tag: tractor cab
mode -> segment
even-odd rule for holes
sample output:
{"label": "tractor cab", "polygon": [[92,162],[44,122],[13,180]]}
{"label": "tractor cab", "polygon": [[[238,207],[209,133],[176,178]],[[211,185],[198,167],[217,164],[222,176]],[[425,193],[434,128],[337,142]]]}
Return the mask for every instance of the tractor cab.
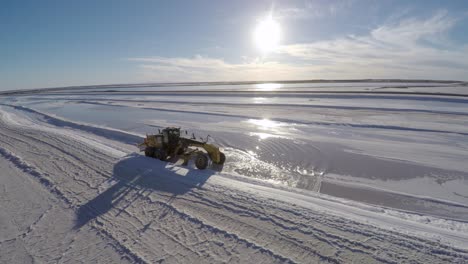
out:
{"label": "tractor cab", "polygon": [[163,137],[163,144],[167,146],[175,146],[179,143],[180,135],[180,128],[173,127],[169,127],[164,129],[163,129],[161,133]]}

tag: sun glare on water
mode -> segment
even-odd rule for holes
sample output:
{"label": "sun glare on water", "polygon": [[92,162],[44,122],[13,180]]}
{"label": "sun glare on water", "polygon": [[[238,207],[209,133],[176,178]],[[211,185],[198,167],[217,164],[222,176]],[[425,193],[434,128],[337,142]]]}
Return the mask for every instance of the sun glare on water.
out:
{"label": "sun glare on water", "polygon": [[261,84],[256,84],[255,87],[257,90],[264,91],[274,91],[281,88],[283,86],[279,83],[259,83]]}
{"label": "sun glare on water", "polygon": [[278,47],[280,39],[280,27],[278,23],[274,20],[271,15],[259,22],[255,29],[254,34],[255,43],[262,53],[266,53],[270,52],[274,50]]}

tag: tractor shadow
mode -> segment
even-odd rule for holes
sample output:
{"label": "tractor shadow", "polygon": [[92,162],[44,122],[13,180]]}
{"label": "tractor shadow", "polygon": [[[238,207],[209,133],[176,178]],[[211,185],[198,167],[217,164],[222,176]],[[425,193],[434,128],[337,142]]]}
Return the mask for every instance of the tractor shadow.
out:
{"label": "tractor shadow", "polygon": [[[131,154],[121,160],[114,165],[113,172],[113,176],[103,183],[100,188],[105,189],[94,198],[78,208],[75,224],[75,229],[82,227],[90,221],[106,213],[117,205],[121,208],[117,215],[119,214],[142,194],[146,195],[152,192],[157,192],[169,196],[169,203],[178,196],[197,188],[201,188],[210,177],[218,170],[223,169],[219,167],[211,169],[201,170],[196,169],[189,166],[180,166],[160,161],[137,154]],[[134,191],[129,197],[129,192]]]}

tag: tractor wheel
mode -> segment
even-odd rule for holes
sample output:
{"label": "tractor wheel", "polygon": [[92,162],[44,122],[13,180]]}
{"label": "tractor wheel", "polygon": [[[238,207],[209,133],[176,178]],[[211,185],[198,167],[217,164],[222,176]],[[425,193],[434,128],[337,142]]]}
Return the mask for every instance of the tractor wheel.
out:
{"label": "tractor wheel", "polygon": [[220,164],[219,165],[225,164],[224,163],[226,159],[225,155],[223,154],[225,153],[220,152],[219,157],[219,162],[216,162],[212,161],[216,164]]}
{"label": "tractor wheel", "polygon": [[154,153],[154,158],[158,159],[162,161],[165,161],[167,158],[167,153],[162,149],[157,149]]}
{"label": "tractor wheel", "polygon": [[226,159],[225,154],[221,152],[220,155],[220,160],[218,164],[222,164],[220,165],[224,164],[224,163]]}
{"label": "tractor wheel", "polygon": [[145,156],[149,157],[153,157],[155,152],[155,148],[153,147],[146,147],[145,150]]}
{"label": "tractor wheel", "polygon": [[195,164],[198,169],[201,170],[205,170],[208,165],[208,158],[206,154],[198,154],[195,160]]}

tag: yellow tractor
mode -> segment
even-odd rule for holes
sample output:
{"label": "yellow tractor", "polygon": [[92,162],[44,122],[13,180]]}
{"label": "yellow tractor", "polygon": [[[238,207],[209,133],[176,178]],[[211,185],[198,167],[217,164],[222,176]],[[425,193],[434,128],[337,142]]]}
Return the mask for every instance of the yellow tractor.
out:
{"label": "yellow tractor", "polygon": [[197,141],[194,135],[190,138],[181,137],[180,132],[180,128],[172,127],[168,127],[154,135],[147,135],[143,143],[139,144],[140,150],[144,151],[146,156],[155,158],[164,161],[172,160],[174,161],[182,158],[184,161],[183,165],[187,165],[189,160],[193,157],[195,157],[195,164],[198,169],[202,170],[207,167],[210,159],[215,164],[223,165],[225,161],[225,156],[217,146],[201,141]]}

